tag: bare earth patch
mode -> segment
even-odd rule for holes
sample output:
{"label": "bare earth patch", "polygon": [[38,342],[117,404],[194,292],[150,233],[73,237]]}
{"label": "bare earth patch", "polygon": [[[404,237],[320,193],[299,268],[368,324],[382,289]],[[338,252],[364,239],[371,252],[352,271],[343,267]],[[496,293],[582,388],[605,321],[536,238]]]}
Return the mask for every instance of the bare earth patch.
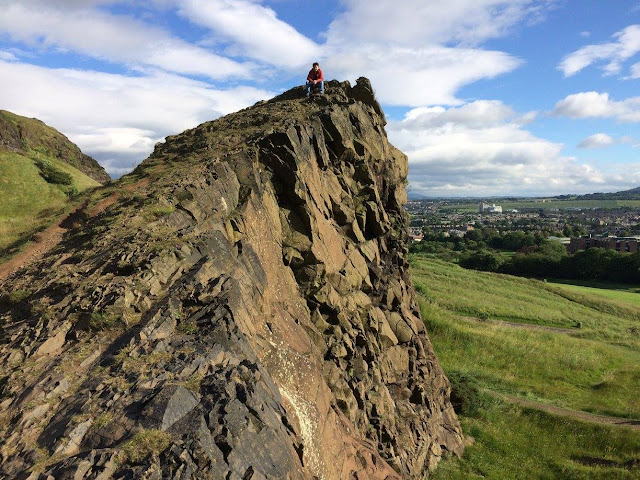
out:
{"label": "bare earth patch", "polygon": [[488,392],[492,395],[505,401],[525,407],[543,411],[554,415],[571,418],[591,423],[620,426],[640,430],[640,420],[635,420],[631,419],[593,414],[581,411],[574,410],[538,402],[527,400],[518,397]]}
{"label": "bare earth patch", "polygon": [[575,333],[577,329],[575,328],[564,328],[533,324],[524,323],[510,322],[498,320],[486,320],[475,317],[465,316],[461,316],[462,319],[481,323],[499,325],[531,330],[537,330],[554,332],[559,333]]}
{"label": "bare earth patch", "polygon": [[66,217],[57,223],[48,227],[43,231],[35,235],[31,242],[26,245],[24,249],[8,261],[0,265],[0,280],[5,278],[20,268],[43,256],[47,252],[60,243],[65,232],[72,227],[75,222],[80,216],[85,206],[84,203]]}
{"label": "bare earth patch", "polygon": [[[5,263],[0,265],[0,280],[5,278],[24,266],[29,264],[41,257],[61,242],[64,234],[68,230],[80,219],[83,211],[88,204],[84,203],[66,217],[57,223],[48,227],[43,231],[35,235],[31,241],[26,245],[24,249]],[[118,200],[120,195],[117,191],[99,202],[86,213],[90,217],[96,216],[103,212]],[[132,184],[124,186],[123,190],[130,191],[149,185],[150,180],[146,178]]]}

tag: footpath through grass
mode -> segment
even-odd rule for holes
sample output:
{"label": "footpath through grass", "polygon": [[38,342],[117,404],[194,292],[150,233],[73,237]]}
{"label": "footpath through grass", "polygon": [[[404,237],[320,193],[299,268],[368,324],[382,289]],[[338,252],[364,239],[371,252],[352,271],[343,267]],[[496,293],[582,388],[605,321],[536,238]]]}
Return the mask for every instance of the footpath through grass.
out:
{"label": "footpath through grass", "polygon": [[34,159],[17,153],[0,152],[0,252],[22,239],[26,239],[49,224],[52,218],[64,211],[70,205],[68,191],[72,186],[78,193],[100,184],[73,167],[58,159],[46,157],[47,162],[57,170],[70,175],[71,179],[71,185],[60,185],[49,183],[42,177]]}
{"label": "footpath through grass", "polygon": [[590,295],[592,294],[606,297],[609,299],[627,304],[638,306],[640,307],[640,289],[636,287],[630,288],[626,284],[626,288],[616,286],[608,289],[606,284],[597,286],[593,285],[578,285],[567,282],[567,283],[560,281],[547,282],[552,285],[567,289],[571,291]]}
{"label": "footpath through grass", "polygon": [[580,480],[589,479],[640,479],[640,433],[626,428],[602,426],[554,416],[538,411],[495,401],[477,414],[460,416],[465,434],[473,438],[475,443],[467,447],[462,458],[445,460],[439,464],[435,472],[430,478],[434,480],[499,479],[519,480],[546,479]]}
{"label": "footpath through grass", "polygon": [[[490,390],[535,401],[598,414],[640,419],[640,308],[636,305],[584,292],[573,292],[561,286],[523,278],[466,270],[456,265],[416,254],[412,259],[412,277],[418,293],[423,317],[439,360],[455,385],[459,378],[471,379],[479,391]],[[576,478],[640,478],[640,432],[622,428],[586,424],[576,420],[562,419],[491,398],[475,411],[459,412],[466,434],[475,437],[476,443],[468,448],[463,459],[444,463],[434,478]],[[531,328],[516,328],[499,321],[523,323]],[[562,332],[539,329],[537,325],[568,329]]]}

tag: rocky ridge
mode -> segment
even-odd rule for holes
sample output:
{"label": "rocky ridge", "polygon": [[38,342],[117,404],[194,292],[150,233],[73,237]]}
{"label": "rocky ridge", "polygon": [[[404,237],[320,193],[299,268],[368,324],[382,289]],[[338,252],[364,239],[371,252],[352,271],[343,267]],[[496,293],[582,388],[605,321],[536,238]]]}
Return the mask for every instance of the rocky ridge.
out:
{"label": "rocky ridge", "polygon": [[136,170],[113,185],[94,191],[80,218],[55,250],[0,283],[0,413],[0,475],[12,478],[49,479],[128,478],[223,479],[363,479],[424,478],[444,455],[462,453],[462,432],[449,400],[449,384],[434,354],[423,325],[408,272],[404,205],[407,158],[387,142],[384,116],[367,79],[361,78],[356,84],[327,82],[327,95],[306,101],[300,88],[165,140]]}

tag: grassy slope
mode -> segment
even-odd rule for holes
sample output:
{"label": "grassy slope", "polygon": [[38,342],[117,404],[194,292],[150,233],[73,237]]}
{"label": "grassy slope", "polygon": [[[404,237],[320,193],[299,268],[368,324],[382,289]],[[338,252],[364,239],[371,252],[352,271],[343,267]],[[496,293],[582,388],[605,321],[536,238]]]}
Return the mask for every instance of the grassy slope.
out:
{"label": "grassy slope", "polygon": [[[28,157],[18,153],[0,151],[0,210],[0,251],[41,229],[49,223],[52,217],[69,207],[69,198],[65,191],[65,186],[48,184],[41,176],[33,158]],[[34,152],[34,156],[47,161],[57,169],[69,173],[72,177],[72,184],[80,192],[100,184],[63,161]]]}
{"label": "grassy slope", "polygon": [[[631,329],[640,325],[640,309],[632,304],[573,292],[538,281],[461,269],[457,265],[415,255],[412,259],[412,277],[420,298],[423,317],[441,363],[449,375],[457,372],[475,379],[482,388],[584,411],[636,418],[640,418],[640,401],[638,394],[640,374],[640,337]],[[476,444],[468,448],[463,459],[446,462],[438,469],[435,478],[512,478],[636,478],[640,475],[622,467],[624,462],[639,458],[640,432],[586,424],[553,416],[492,400],[480,415],[460,415],[466,432],[476,438]],[[492,322],[491,319],[573,328],[572,334],[513,327]],[[617,462],[617,466],[585,466],[577,457],[597,457]],[[574,328],[575,321],[582,321],[583,328]],[[488,320],[480,321],[478,315]]]}
{"label": "grassy slope", "polygon": [[38,156],[42,159],[58,159],[100,182],[105,182],[110,179],[103,168],[93,159],[83,154],[80,149],[61,133],[38,119],[25,117],[0,109],[0,138],[4,137],[5,143],[14,147],[7,150],[14,151],[20,151],[29,156]]}
{"label": "grassy slope", "polygon": [[549,282],[549,284],[563,288],[571,291],[589,295],[596,295],[603,296],[615,301],[633,305],[640,306],[640,293],[633,291],[629,287],[625,290],[619,289],[609,289],[605,287],[600,287],[566,284],[565,283]]}
{"label": "grassy slope", "polygon": [[[640,479],[638,466],[632,467],[625,463],[640,459],[640,433],[629,429],[594,425],[554,416],[538,411],[495,402],[481,414],[470,417],[461,416],[464,433],[474,438],[475,443],[467,447],[462,459],[450,459],[440,463],[430,480],[502,479],[516,480],[549,479],[577,480],[592,479]],[[588,465],[599,461],[610,465]]]}

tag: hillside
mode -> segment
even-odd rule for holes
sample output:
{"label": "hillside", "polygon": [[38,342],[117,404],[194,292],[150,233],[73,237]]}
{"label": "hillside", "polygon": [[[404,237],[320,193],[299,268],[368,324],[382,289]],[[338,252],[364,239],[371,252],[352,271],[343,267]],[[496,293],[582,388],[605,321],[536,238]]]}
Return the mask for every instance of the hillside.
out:
{"label": "hillside", "polygon": [[639,307],[635,300],[622,296],[610,298],[540,281],[471,270],[421,254],[411,257],[411,272],[426,325],[441,363],[453,385],[452,398],[466,434],[475,439],[462,458],[445,463],[434,474],[437,480],[489,478],[637,479],[640,447],[640,401],[637,394],[640,365]]}
{"label": "hillside", "polygon": [[556,198],[564,198],[569,197],[576,200],[640,200],[640,186],[632,189],[623,191],[607,193],[594,193],[581,195],[571,196],[561,196]]}
{"label": "hillside", "polygon": [[20,478],[35,470],[42,478],[323,479],[379,479],[424,478],[444,456],[462,453],[462,433],[449,399],[450,388],[427,337],[408,271],[405,196],[407,158],[387,142],[384,116],[366,78],[356,84],[327,82],[327,95],[306,100],[301,88],[167,139],[131,174],[94,192],[57,247],[0,281],[0,321],[1,405],[0,476]]}
{"label": "hillside", "polygon": [[93,159],[85,155],[63,135],[40,121],[19,116],[0,109],[0,200],[0,257],[13,254],[36,233],[48,226],[60,215],[74,207],[74,198],[80,193],[110,180],[103,168]]}
{"label": "hillside", "polygon": [[0,151],[20,153],[25,156],[50,160],[53,159],[62,161],[100,184],[110,181],[110,177],[103,168],[92,158],[82,153],[79,148],[61,133],[37,119],[20,116],[4,110],[0,110]]}

